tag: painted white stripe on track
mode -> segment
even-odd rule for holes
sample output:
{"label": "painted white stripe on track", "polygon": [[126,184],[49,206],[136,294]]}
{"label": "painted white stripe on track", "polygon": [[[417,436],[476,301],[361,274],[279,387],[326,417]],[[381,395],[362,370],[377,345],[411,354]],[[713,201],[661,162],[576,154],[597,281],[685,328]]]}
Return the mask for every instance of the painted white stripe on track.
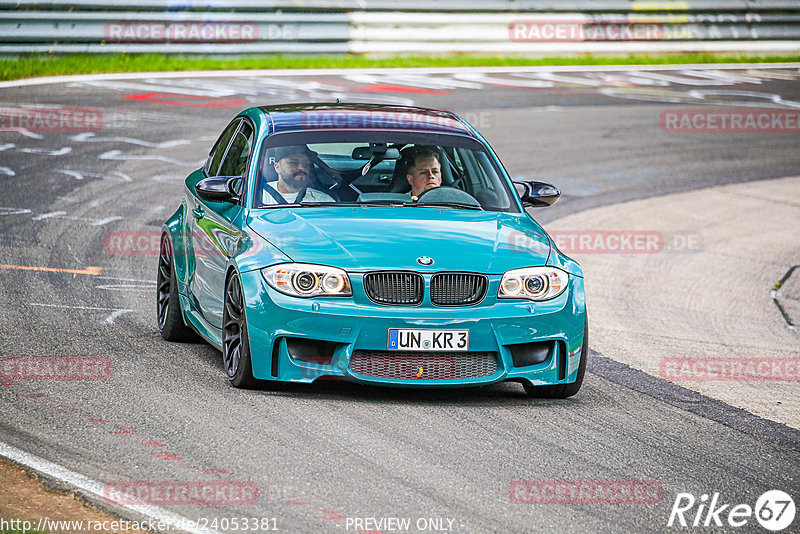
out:
{"label": "painted white stripe on track", "polygon": [[[62,466],[16,448],[0,441],[0,455],[13,461],[25,467],[72,486],[88,497],[104,500],[103,484]],[[118,504],[122,508],[146,516],[155,522],[162,522],[180,530],[194,534],[220,534],[216,531],[200,528],[197,523],[185,517],[156,506],[148,505],[136,505]]]}
{"label": "painted white stripe on track", "polygon": [[438,68],[385,68],[321,69],[233,70],[223,71],[189,71],[118,73],[40,77],[0,82],[0,89],[4,88],[93,81],[186,78],[205,78],[251,76],[309,76],[392,73],[403,74],[442,74],[465,73],[485,73],[490,74],[528,72],[607,72],[631,70],[636,71],[666,71],[686,69],[710,69],[727,70],[750,69],[800,69],[800,63],[792,62],[783,63],[693,64],[659,65],[601,65],[587,66],[583,65],[561,66],[460,67]]}

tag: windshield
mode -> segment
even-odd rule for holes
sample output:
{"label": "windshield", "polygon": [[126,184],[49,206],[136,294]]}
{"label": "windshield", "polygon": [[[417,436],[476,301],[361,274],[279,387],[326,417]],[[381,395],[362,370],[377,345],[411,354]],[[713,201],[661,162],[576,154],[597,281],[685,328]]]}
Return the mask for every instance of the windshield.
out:
{"label": "windshield", "polygon": [[368,138],[354,140],[351,133],[345,141],[330,142],[326,139],[311,139],[294,135],[274,136],[283,138],[283,144],[272,138],[265,144],[260,157],[253,204],[255,208],[278,208],[287,206],[348,205],[387,205],[401,207],[442,207],[496,211],[517,211],[505,181],[482,145],[472,139],[438,135],[387,134],[385,138],[377,138],[373,132]]}

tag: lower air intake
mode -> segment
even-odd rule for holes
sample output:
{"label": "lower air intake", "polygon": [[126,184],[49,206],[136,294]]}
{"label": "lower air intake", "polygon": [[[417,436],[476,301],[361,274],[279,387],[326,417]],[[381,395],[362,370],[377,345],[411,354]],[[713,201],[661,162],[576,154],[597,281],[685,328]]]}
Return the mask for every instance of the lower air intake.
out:
{"label": "lower air intake", "polygon": [[356,350],[351,359],[349,369],[355,374],[381,378],[411,380],[453,380],[489,377],[497,372],[497,357],[495,352],[466,352],[462,353],[440,352],[415,352],[371,351]]}

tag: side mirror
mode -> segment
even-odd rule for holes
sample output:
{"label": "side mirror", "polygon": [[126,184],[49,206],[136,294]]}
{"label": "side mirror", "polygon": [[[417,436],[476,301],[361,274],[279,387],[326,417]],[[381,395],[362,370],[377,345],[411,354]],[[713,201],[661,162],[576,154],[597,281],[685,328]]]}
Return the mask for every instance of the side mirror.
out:
{"label": "side mirror", "polygon": [[554,205],[560,197],[561,193],[557,187],[548,183],[536,181],[515,181],[514,185],[520,198],[524,206],[529,207],[545,207]]}
{"label": "side mirror", "polygon": [[234,203],[239,201],[239,196],[235,189],[237,181],[241,181],[243,177],[235,176],[212,176],[199,181],[195,186],[195,190],[198,196],[205,201],[216,202],[229,202]]}

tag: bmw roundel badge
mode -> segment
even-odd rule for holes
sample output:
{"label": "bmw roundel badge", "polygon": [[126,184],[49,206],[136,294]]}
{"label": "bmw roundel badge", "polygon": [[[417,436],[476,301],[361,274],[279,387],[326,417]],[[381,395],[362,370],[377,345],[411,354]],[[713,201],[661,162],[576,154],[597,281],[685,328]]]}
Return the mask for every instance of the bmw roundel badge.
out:
{"label": "bmw roundel badge", "polygon": [[434,261],[432,258],[426,256],[422,256],[417,258],[416,262],[423,266],[428,266],[433,265]]}

